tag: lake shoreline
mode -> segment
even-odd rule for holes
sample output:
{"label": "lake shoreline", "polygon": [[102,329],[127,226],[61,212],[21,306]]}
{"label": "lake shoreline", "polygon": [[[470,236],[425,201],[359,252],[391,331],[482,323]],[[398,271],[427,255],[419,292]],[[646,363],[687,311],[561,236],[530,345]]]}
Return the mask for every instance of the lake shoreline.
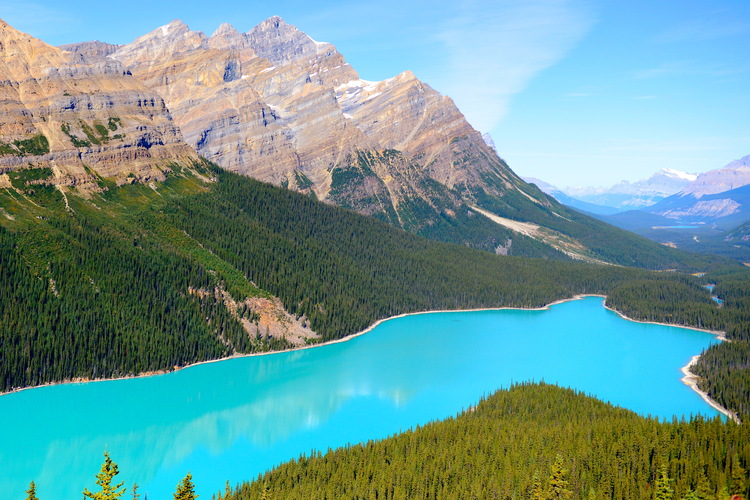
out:
{"label": "lake shoreline", "polygon": [[[236,354],[216,359],[201,361],[183,366],[175,366],[173,370],[162,370],[152,371],[118,377],[89,379],[83,378],[71,379],[31,386],[23,387],[0,393],[1,396],[17,393],[28,390],[65,384],[76,384],[136,379],[168,374],[202,365],[247,357],[262,356],[298,351],[346,342],[370,332],[384,322],[413,315],[440,313],[512,310],[527,311],[538,311],[547,310],[551,307],[560,304],[589,297],[598,297],[606,300],[606,296],[598,294],[578,294],[571,297],[554,301],[540,307],[530,308],[508,307],[496,307],[469,309],[434,310],[405,313],[377,320],[371,325],[361,331],[342,338],[325,342],[283,350],[240,354]],[[696,354],[681,370],[684,375],[681,381],[702,397],[706,403],[732,420],[739,423],[739,419],[734,413],[723,407],[697,386],[698,377],[689,370],[701,356]],[[727,341],[724,332],[703,329],[690,326],[656,322],[635,320],[626,316],[620,312],[603,304],[605,308],[617,314],[624,319],[633,322],[685,328],[708,333],[713,335],[721,341]]]}
{"label": "lake shoreline", "polygon": [[[681,367],[681,371],[683,374],[681,381],[699,395],[708,404],[731,420],[738,424],[740,423],[739,417],[733,412],[722,406],[698,386],[699,377],[691,371],[691,367],[698,363],[700,355],[694,355],[685,366]],[[670,326],[690,329],[707,333],[714,335],[717,340],[724,341],[729,341],[726,336],[725,332],[705,329],[689,326],[659,322],[635,320],[612,308],[604,305],[605,308],[617,314],[623,319],[637,323],[652,324],[664,326]]]}

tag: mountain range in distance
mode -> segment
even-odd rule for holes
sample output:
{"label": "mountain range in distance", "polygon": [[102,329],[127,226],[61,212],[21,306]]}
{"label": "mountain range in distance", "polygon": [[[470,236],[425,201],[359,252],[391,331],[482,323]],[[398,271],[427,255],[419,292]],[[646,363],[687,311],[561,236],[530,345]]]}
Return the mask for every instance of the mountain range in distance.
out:
{"label": "mountain range in distance", "polygon": [[641,180],[631,183],[625,180],[609,187],[584,187],[580,186],[559,188],[535,178],[524,178],[530,182],[536,184],[544,191],[567,205],[593,213],[607,215],[628,210],[639,209],[650,206],[663,199],[679,192],[685,188],[698,178],[697,174],[686,173],[675,169],[663,169],[646,179]]}
{"label": "mountain range in distance", "polygon": [[[705,251],[733,256],[744,261],[750,260],[749,238],[750,206],[750,156],[745,156],[722,167],[697,175],[664,169],[648,179],[630,184],[624,181],[608,189],[596,188],[558,188],[534,179],[527,179],[564,204],[593,215],[609,223],[667,245],[694,251]],[[627,209],[634,206],[639,208]]]}

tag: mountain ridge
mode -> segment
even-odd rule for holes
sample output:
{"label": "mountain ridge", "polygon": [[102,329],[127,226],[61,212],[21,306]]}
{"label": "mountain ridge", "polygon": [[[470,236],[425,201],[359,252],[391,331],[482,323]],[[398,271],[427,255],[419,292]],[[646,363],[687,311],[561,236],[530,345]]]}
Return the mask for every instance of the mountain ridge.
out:
{"label": "mountain ridge", "polygon": [[[69,66],[39,65],[38,71],[52,76],[59,89],[55,98],[67,103],[66,119],[48,120],[45,114],[22,115],[32,129],[48,130],[54,157],[27,155],[44,145],[41,137],[0,135],[8,171],[24,168],[33,156],[33,168],[53,168],[52,177],[38,173],[44,181],[69,186],[89,185],[91,191],[108,189],[106,185],[164,180],[173,163],[189,165],[201,155],[217,161],[225,168],[370,215],[417,234],[502,254],[658,267],[685,260],[683,256],[569,210],[518,177],[466,120],[450,98],[439,93],[407,71],[380,82],[364,82],[333,45],[316,41],[279,18],[270,18],[243,35],[225,23],[209,37],[176,20],[120,47],[89,41],[63,51],[26,36],[24,47],[43,47]],[[538,231],[519,231],[517,221],[539,227]],[[289,44],[302,47],[289,55],[283,48]],[[13,186],[11,177],[2,177],[0,186]],[[78,83],[76,91],[64,87],[64,83]]]}

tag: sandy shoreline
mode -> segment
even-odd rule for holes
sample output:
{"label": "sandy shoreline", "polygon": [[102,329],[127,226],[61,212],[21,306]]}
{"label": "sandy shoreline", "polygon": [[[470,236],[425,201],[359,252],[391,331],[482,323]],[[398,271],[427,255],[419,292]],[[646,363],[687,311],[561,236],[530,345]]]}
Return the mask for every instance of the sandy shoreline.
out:
{"label": "sandy shoreline", "polygon": [[[595,297],[606,298],[606,296],[597,294],[580,294],[569,298],[556,300],[541,307],[533,308],[503,307],[448,310],[433,310],[402,314],[378,320],[364,330],[342,338],[326,342],[304,346],[292,349],[256,353],[238,354],[217,359],[198,362],[168,370],[162,370],[112,378],[83,379],[67,380],[20,388],[0,393],[1,396],[38,388],[67,384],[101,382],[142,378],[167,374],[197,366],[240,358],[269,355],[292,352],[346,342],[370,332],[381,324],[387,321],[412,315],[438,313],[513,310],[532,311],[547,310],[552,306],[588,297]],[[698,377],[689,370],[701,356],[695,355],[681,370],[684,375],[681,381],[697,393],[711,406],[735,422],[739,423],[738,417],[715,401],[697,386]],[[712,334],[721,341],[727,341],[724,332],[702,329],[694,327],[674,324],[635,320],[628,317],[616,310],[604,305],[605,308],[617,314],[624,319],[633,322],[687,328]]]}

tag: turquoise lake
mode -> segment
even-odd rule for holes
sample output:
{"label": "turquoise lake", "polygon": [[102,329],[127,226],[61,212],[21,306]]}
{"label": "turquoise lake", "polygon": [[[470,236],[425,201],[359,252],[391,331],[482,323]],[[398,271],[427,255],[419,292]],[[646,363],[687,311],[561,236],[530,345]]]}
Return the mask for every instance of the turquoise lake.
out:
{"label": "turquoise lake", "polygon": [[717,340],[708,333],[688,329],[630,322],[605,309],[601,298],[591,297],[551,306],[548,310],[507,310],[419,314],[386,321],[367,334],[345,342],[310,349],[210,363],[159,376],[125,380],[44,387],[0,397],[0,499],[24,498],[29,482],[34,479],[40,499],[80,499],[83,487],[95,490],[95,476],[108,449],[128,487],[135,480],[150,500],[170,500],[178,482],[190,471],[202,499],[207,500],[229,480],[233,483],[252,478],[270,467],[308,451],[381,438],[416,425],[451,416],[477,402],[482,396],[518,381],[537,380],[572,387],[640,413],[668,418],[698,414],[714,417],[718,413],[681,382],[681,366]]}

